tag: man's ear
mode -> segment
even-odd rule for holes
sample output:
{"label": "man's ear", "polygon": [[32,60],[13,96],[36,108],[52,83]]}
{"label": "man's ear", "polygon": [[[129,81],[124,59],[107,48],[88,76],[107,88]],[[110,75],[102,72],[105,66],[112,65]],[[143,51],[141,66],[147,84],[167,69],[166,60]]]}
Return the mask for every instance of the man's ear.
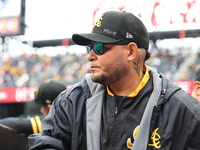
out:
{"label": "man's ear", "polygon": [[200,96],[200,81],[195,81],[194,85],[194,89],[197,95]]}
{"label": "man's ear", "polygon": [[133,42],[132,42],[127,45],[128,51],[128,60],[134,61],[132,60],[136,59],[139,54],[138,55],[139,51],[137,45]]}

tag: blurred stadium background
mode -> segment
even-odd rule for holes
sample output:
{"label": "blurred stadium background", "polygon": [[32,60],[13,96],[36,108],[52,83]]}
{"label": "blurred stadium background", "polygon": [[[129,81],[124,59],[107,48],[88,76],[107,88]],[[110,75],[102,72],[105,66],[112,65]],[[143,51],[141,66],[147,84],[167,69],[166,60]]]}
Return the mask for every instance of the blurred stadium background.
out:
{"label": "blurred stadium background", "polygon": [[164,75],[178,84],[189,93],[192,91],[195,72],[200,66],[200,0],[115,0],[72,0],[2,0],[0,3],[0,118],[23,115],[24,103],[29,100],[33,99],[36,87],[46,80],[53,79],[63,83],[69,86],[81,80],[86,73],[90,72],[88,63],[86,57],[86,51],[84,47],[75,45],[71,39],[71,35],[74,33],[90,32],[94,22],[99,15],[104,12],[110,10],[117,10],[131,12],[141,18],[148,30],[150,35],[150,47],[149,51],[152,53],[152,57],[146,64],[155,68]]}

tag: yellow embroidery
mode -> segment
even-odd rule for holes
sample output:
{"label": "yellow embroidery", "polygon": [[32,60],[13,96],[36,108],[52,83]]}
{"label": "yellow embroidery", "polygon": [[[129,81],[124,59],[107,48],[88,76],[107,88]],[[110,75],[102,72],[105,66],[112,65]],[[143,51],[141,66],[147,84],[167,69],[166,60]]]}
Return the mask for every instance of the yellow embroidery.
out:
{"label": "yellow embroidery", "polygon": [[35,116],[36,124],[37,122],[38,132],[40,132],[42,131],[42,123],[39,116]]}
{"label": "yellow embroidery", "polygon": [[35,100],[38,96],[39,88],[38,87],[34,93]]}
{"label": "yellow embroidery", "polygon": [[36,134],[38,133],[37,127],[34,117],[31,117],[30,120],[32,127],[33,133]]}
{"label": "yellow embroidery", "polygon": [[97,20],[94,26],[94,27],[97,26],[95,27],[100,27],[101,25],[101,20],[103,20],[102,16],[103,17],[103,15],[101,15],[101,17],[98,19]]}
{"label": "yellow embroidery", "polygon": [[[139,129],[139,125],[134,129],[133,134],[133,138],[135,139],[138,133]],[[127,147],[130,149],[132,149],[133,145],[132,141],[131,143],[131,138],[128,138],[127,143]]]}
{"label": "yellow embroidery", "polygon": [[139,125],[134,129],[133,134],[133,138],[135,139],[138,133],[140,126]]}
{"label": "yellow embroidery", "polygon": [[153,132],[151,136],[151,139],[153,143],[152,144],[148,144],[149,146],[153,146],[157,149],[160,149],[161,147],[160,141],[158,141],[162,138],[161,137],[157,132],[159,129],[160,128],[156,128]]}
{"label": "yellow embroidery", "polygon": [[127,146],[130,150],[133,146],[133,143],[132,143],[130,138],[128,138],[127,142]]}

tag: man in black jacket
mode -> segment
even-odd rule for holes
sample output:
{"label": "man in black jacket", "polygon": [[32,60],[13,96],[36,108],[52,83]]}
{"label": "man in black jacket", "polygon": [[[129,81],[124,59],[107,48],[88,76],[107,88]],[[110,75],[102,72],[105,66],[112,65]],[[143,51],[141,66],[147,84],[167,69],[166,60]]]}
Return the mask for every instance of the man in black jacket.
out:
{"label": "man in black jacket", "polygon": [[127,150],[155,150],[159,149],[166,150],[195,150],[200,149],[200,103],[189,94],[185,92],[177,85],[156,71],[156,70],[145,65],[145,61],[150,58],[149,47],[149,36],[146,28],[139,18],[130,13],[114,11],[108,11],[103,14],[97,20],[92,30],[92,33],[79,34],[75,34],[71,37],[76,44],[86,46],[88,54],[87,58],[90,62],[91,74],[87,74],[82,81],[69,88],[58,96],[54,102],[50,111],[43,123],[43,131],[38,134],[33,134],[29,136],[30,150]]}
{"label": "man in black jacket", "polygon": [[39,105],[40,109],[42,115],[38,116],[38,115],[25,118],[11,117],[0,119],[0,124],[1,124],[15,130],[19,133],[25,134],[30,135],[28,134],[39,133],[41,130],[42,132],[42,122],[43,118],[47,115],[52,105],[52,103],[57,96],[63,91],[66,89],[66,86],[60,83],[53,81],[49,81],[51,82],[46,82],[40,85],[38,89],[35,92],[35,99],[28,102],[27,104],[32,106]]}

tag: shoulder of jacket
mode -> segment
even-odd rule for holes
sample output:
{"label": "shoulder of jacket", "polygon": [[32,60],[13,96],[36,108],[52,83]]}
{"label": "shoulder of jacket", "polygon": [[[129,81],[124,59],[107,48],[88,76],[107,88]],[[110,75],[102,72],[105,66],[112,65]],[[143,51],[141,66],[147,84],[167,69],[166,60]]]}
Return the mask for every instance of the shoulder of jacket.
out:
{"label": "shoulder of jacket", "polygon": [[175,93],[173,97],[183,103],[190,111],[194,113],[196,110],[194,109],[198,108],[200,111],[200,103],[188,93],[182,90],[180,90],[176,93]]}
{"label": "shoulder of jacket", "polygon": [[70,100],[76,101],[78,99],[84,99],[82,98],[86,99],[91,96],[91,91],[90,93],[89,85],[87,83],[85,78],[84,77],[81,81],[76,83],[59,94],[59,95],[56,99],[54,103],[56,103],[56,105],[59,105],[59,103],[66,103],[68,101],[72,101]]}

